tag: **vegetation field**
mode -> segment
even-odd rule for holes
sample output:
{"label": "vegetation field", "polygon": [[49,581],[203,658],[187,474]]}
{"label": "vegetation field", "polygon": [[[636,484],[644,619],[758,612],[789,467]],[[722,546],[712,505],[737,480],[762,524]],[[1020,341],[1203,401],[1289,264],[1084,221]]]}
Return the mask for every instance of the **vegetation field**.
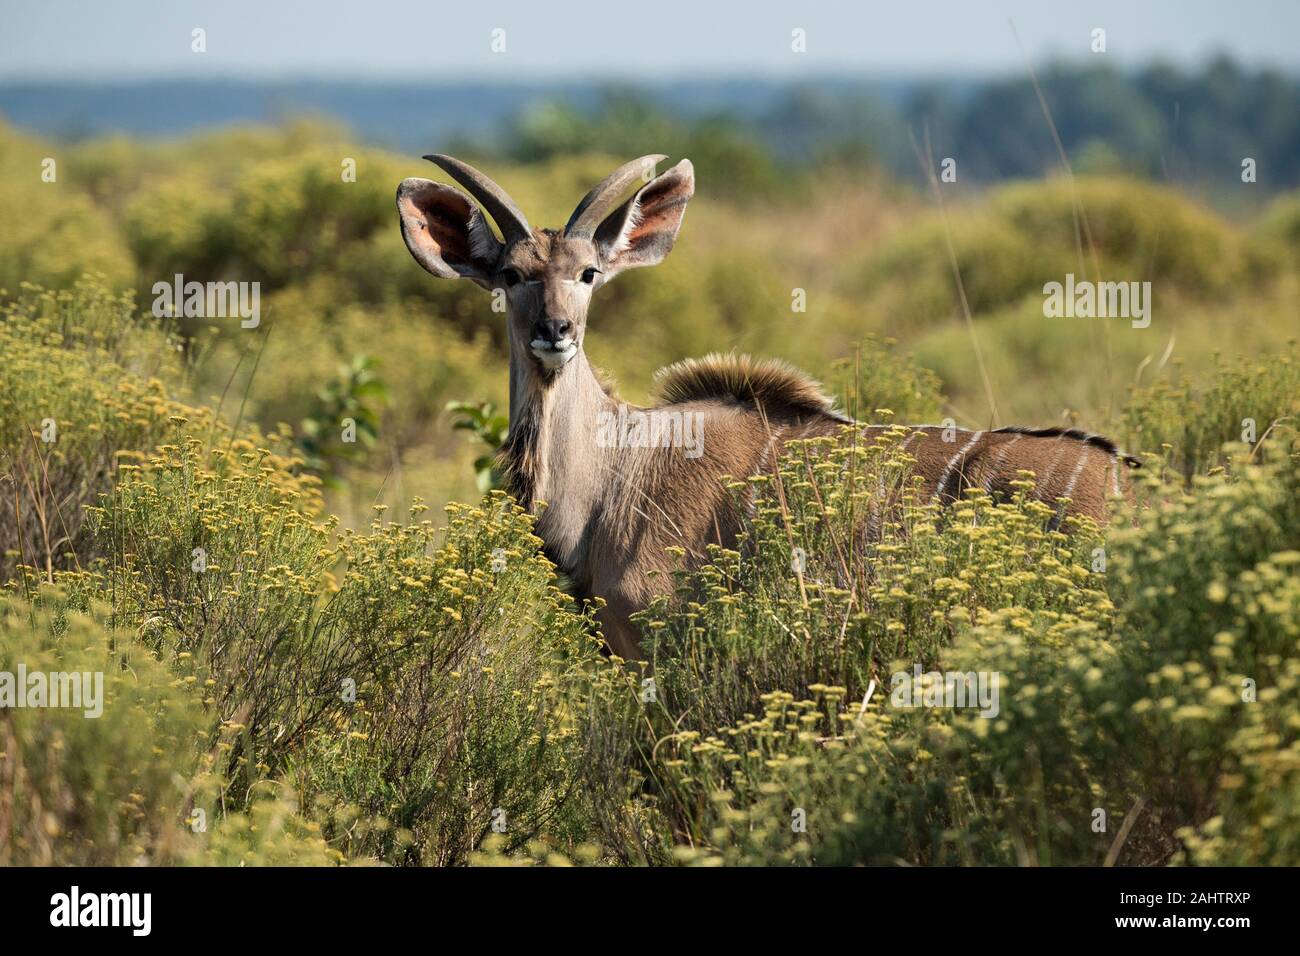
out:
{"label": "vegetation field", "polygon": [[[1042,505],[973,495],[946,512],[914,496],[869,549],[851,531],[882,486],[907,483],[901,440],[866,449],[847,436],[789,448],[777,478],[754,480],[757,506],[738,548],[671,582],[642,620],[648,664],[606,656],[593,620],[540,553],[532,519],[492,484],[486,460],[505,428],[507,367],[503,319],[472,284],[433,280],[410,259],[398,231],[393,189],[406,176],[440,177],[426,162],[364,146],[324,124],[294,123],[159,142],[112,138],[60,145],[0,127],[0,670],[103,672],[103,716],[56,708],[0,708],[0,864],[1109,864],[1300,864],[1300,353],[1300,193],[1231,216],[1164,181],[1080,173],[974,189],[958,181],[918,191],[866,162],[833,159],[782,177],[738,146],[705,160],[679,242],[663,266],[622,275],[594,298],[586,352],[639,402],[662,364],[720,349],[783,358],[810,371],[862,422],[1070,425],[1107,435],[1139,457],[1142,508],[1046,531]],[[530,161],[481,160],[537,223],[561,226],[579,197],[625,157],[575,151]],[[1045,316],[1043,285],[1065,278],[1151,282],[1151,322]],[[259,323],[155,316],[155,284],[186,280],[260,282]],[[899,705],[897,675],[936,671],[997,674],[997,710]],[[730,168],[750,169],[760,190],[723,184]]]}

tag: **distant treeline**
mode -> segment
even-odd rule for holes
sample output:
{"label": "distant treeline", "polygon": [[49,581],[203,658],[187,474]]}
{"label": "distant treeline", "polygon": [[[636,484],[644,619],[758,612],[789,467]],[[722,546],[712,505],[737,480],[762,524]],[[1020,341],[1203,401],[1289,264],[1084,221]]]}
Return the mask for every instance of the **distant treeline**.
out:
{"label": "distant treeline", "polygon": [[[621,155],[654,151],[693,157],[702,174],[715,172],[737,192],[773,186],[793,167],[873,163],[911,180],[919,175],[918,149],[956,159],[959,176],[973,183],[1040,175],[1060,166],[1058,150],[1028,72],[1010,78],[926,80],[837,78],[792,82],[738,79],[619,84],[575,80],[534,84],[298,81],[286,83],[224,81],[0,85],[0,113],[17,125],[73,140],[114,131],[140,135],[173,135],[215,125],[273,121],[304,114],[332,117],[368,141],[416,153],[438,148],[530,160],[594,149]],[[1038,82],[1062,145],[1076,170],[1134,173],[1218,192],[1240,185],[1243,159],[1254,159],[1261,194],[1300,185],[1300,77],[1247,69],[1224,57],[1191,70],[1156,63],[1132,72],[1083,63],[1054,63],[1039,70]]]}

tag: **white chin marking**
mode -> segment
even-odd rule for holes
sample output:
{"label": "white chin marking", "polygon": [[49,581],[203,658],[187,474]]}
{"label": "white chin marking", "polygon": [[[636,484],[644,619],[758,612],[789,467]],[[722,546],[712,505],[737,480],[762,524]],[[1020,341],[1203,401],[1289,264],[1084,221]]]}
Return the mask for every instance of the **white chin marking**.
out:
{"label": "white chin marking", "polygon": [[549,370],[557,370],[567,364],[577,353],[577,344],[571,339],[566,339],[553,345],[538,338],[530,343],[531,351],[543,366]]}

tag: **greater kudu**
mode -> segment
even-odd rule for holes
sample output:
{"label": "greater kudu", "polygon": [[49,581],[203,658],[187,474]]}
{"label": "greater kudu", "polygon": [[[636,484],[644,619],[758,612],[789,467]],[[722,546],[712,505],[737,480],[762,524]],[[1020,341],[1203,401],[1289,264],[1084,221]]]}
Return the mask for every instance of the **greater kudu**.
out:
{"label": "greater kudu", "polygon": [[[629,618],[665,586],[673,563],[665,549],[678,545],[697,561],[710,542],[732,545],[741,523],[721,478],[749,476],[773,467],[782,445],[790,440],[834,434],[853,421],[835,409],[818,384],[787,365],[728,355],[683,361],[661,371],[657,377],[663,404],[631,414],[657,414],[694,424],[704,439],[697,448],[663,448],[664,442],[607,440],[611,422],[625,420],[629,409],[611,394],[588,362],[583,348],[590,295],[624,269],[658,264],[672,248],[694,189],[693,167],[687,159],[651,179],[661,155],[644,156],[619,168],[582,198],[563,230],[534,229],[508,195],[483,173],[448,155],[427,156],[473,195],[484,209],[454,187],[419,178],[404,179],[396,192],[402,232],[413,258],[436,277],[467,278],[485,289],[505,291],[509,356],[510,426],[502,457],[512,495],[539,516],[537,530],[547,553],[583,596],[605,599],[598,619],[611,650],[625,657],[640,657],[639,634]],[[1063,512],[1105,518],[1107,496],[1121,493],[1121,466],[1137,464],[1105,439],[1072,430],[1013,428],[971,432],[921,425],[905,440],[926,493],[949,502],[973,485],[1006,495],[1021,468],[1037,473],[1036,497],[1048,502],[1070,498]],[[503,235],[498,240],[482,211],[489,213]],[[879,433],[883,426],[865,426],[864,433]]]}

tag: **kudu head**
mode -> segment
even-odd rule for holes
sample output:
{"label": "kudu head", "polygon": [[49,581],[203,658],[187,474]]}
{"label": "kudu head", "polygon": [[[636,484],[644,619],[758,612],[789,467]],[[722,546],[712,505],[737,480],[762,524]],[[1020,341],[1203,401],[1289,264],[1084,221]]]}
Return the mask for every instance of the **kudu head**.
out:
{"label": "kudu head", "polygon": [[[466,278],[489,290],[501,290],[505,297],[511,355],[529,358],[544,380],[558,374],[582,349],[591,294],[623,269],[658,264],[671,249],[694,189],[693,167],[687,159],[653,179],[654,165],[667,157],[651,154],[623,165],[595,187],[580,201],[563,230],[534,229],[504,190],[481,172],[449,155],[424,156],[442,168],[482,205],[482,209],[457,188],[420,178],[408,178],[398,186],[397,201],[403,237],[414,258],[435,277]],[[484,210],[493,218],[503,237],[498,239],[484,215]],[[634,183],[642,183],[631,197],[619,203]]]}

